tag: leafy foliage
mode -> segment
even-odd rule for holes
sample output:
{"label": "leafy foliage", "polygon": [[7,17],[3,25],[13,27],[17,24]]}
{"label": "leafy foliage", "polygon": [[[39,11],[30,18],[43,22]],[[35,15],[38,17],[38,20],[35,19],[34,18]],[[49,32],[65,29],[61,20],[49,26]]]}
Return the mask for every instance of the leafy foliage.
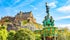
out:
{"label": "leafy foliage", "polygon": [[[22,28],[21,29],[16,31],[12,30],[11,29],[9,33],[6,29],[8,27],[4,26],[0,26],[0,40],[41,40],[41,34],[45,33],[43,32],[46,30],[46,33],[48,33],[46,29],[45,28],[44,30],[38,30],[34,32],[32,32],[32,31],[28,29]],[[68,29],[64,28],[65,29],[60,29],[58,32],[58,34],[57,39],[60,40],[70,40],[70,31]]]}
{"label": "leafy foliage", "polygon": [[15,39],[18,40],[35,40],[35,36],[33,32],[27,29],[22,29],[18,31],[17,31],[15,35]]}
{"label": "leafy foliage", "polygon": [[35,38],[36,36],[35,40],[41,40],[41,34],[35,34]]}
{"label": "leafy foliage", "polygon": [[5,30],[5,26],[1,26],[0,29],[0,40],[7,40],[7,35],[8,33],[6,29]]}
{"label": "leafy foliage", "polygon": [[7,39],[10,40],[15,40],[14,36],[16,32],[12,30],[8,33],[8,35]]}
{"label": "leafy foliage", "polygon": [[23,20],[25,21],[22,21],[22,25],[24,25],[28,23],[27,20]]}

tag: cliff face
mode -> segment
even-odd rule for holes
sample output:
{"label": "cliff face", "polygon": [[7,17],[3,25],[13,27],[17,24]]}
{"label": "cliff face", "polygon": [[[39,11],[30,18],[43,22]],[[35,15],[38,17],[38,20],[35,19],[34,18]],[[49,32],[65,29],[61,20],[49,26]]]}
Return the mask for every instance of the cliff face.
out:
{"label": "cliff face", "polygon": [[16,22],[20,21],[27,20],[30,22],[35,22],[35,20],[32,14],[32,12],[21,12],[21,10],[15,17],[7,16],[6,16],[2,18],[1,17],[0,23],[4,24],[2,23],[6,22]]}
{"label": "cliff face", "polygon": [[20,10],[20,14],[19,12],[15,17],[15,21],[19,21],[28,20],[34,22],[35,22],[35,20],[33,16],[32,12],[21,12]]}
{"label": "cliff face", "polygon": [[6,22],[13,22],[14,21],[14,17],[6,16],[2,18],[1,17],[0,24],[4,24]]}
{"label": "cliff face", "polygon": [[[7,26],[8,28],[7,27],[8,32],[10,30],[16,30],[15,26],[16,27],[27,28],[27,27],[32,30],[39,29],[41,28],[38,28],[38,24],[36,22],[35,18],[33,16],[32,12],[23,12],[19,11],[21,12],[17,13],[18,14],[13,17],[9,16],[6,16],[2,18],[1,17],[0,24],[3,24]],[[26,24],[25,23],[25,19],[27,22]],[[25,24],[26,25],[24,25],[21,24]],[[24,23],[22,23],[22,22],[23,22]],[[30,26],[31,26],[31,27],[30,28]]]}

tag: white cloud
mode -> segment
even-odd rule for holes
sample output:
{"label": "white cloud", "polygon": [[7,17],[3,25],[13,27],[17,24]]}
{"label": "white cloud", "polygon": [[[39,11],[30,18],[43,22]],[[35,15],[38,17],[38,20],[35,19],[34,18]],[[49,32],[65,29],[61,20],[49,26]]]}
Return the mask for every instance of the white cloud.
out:
{"label": "white cloud", "polygon": [[39,9],[35,7],[36,6],[31,5],[29,6],[33,7],[34,11],[35,10]]}
{"label": "white cloud", "polygon": [[35,6],[31,5],[29,6],[33,7]]}
{"label": "white cloud", "polygon": [[[26,0],[24,1],[17,6],[15,7],[19,7],[17,8],[25,6],[33,2],[35,0],[30,0],[28,1]],[[24,6],[24,4],[25,4],[25,5]]]}
{"label": "white cloud", "polygon": [[16,3],[20,2],[20,0],[15,0],[15,4]]}
{"label": "white cloud", "polygon": [[59,26],[65,27],[66,26],[70,26],[70,24],[62,24]]}
{"label": "white cloud", "polygon": [[66,6],[63,6],[57,9],[57,11],[65,13],[70,13],[70,5]]}
{"label": "white cloud", "polygon": [[70,5],[70,0],[68,0],[65,5]]}
{"label": "white cloud", "polygon": [[59,20],[66,19],[70,18],[70,14],[69,16],[66,16],[60,17],[54,20]]}
{"label": "white cloud", "polygon": [[58,2],[59,1],[54,1],[50,3],[48,3],[48,7],[49,6],[52,8],[54,8],[58,6],[56,5]]}
{"label": "white cloud", "polygon": [[14,16],[15,14],[19,12],[19,10],[15,8],[11,7],[13,8],[9,7],[4,8],[5,11],[4,11],[7,16]]}
{"label": "white cloud", "polygon": [[55,8],[56,7],[56,3],[54,2],[50,3],[47,5],[51,7],[51,8]]}
{"label": "white cloud", "polygon": [[60,27],[62,28],[67,27],[69,30],[70,28],[70,24],[62,24],[57,27]]}

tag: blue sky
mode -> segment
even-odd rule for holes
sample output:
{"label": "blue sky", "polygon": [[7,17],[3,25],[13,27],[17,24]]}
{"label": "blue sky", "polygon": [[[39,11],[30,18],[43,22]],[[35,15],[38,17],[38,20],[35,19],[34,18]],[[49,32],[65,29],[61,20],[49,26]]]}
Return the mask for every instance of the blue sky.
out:
{"label": "blue sky", "polygon": [[46,12],[45,8],[45,4],[47,1],[49,8],[50,6],[50,15],[53,16],[53,17],[55,21],[55,25],[58,27],[68,27],[69,29],[70,25],[70,21],[69,23],[70,19],[70,0],[0,0],[0,18],[6,16],[14,16],[19,12],[21,11],[26,12],[32,11],[33,14],[36,19],[37,23],[42,23],[43,20],[46,14],[45,10]]}

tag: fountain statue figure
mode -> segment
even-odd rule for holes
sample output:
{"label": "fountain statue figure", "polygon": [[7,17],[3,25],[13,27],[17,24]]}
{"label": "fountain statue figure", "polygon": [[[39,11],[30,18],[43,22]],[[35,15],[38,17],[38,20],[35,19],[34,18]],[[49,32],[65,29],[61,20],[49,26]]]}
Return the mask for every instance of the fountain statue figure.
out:
{"label": "fountain statue figure", "polygon": [[45,18],[43,22],[43,26],[45,27],[50,26],[54,26],[54,22],[53,17],[49,15],[49,7],[47,6],[47,2],[46,4],[46,10],[47,16],[45,16]]}

